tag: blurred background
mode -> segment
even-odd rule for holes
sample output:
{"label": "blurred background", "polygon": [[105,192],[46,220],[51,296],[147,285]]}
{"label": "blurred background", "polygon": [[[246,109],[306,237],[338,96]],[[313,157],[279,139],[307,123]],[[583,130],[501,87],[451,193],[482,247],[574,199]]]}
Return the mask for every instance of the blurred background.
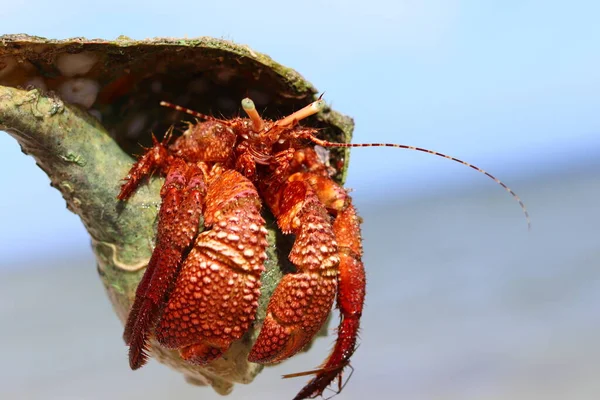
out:
{"label": "blurred background", "polygon": [[[530,233],[517,203],[493,181],[463,166],[440,158],[404,150],[368,148],[354,149],[347,184],[364,219],[363,230],[368,287],[360,346],[352,361],[355,372],[339,399],[596,399],[600,397],[600,267],[600,209],[600,23],[600,3],[589,0],[560,1],[376,0],[214,2],[210,4],[186,1],[79,2],[30,0],[25,4],[11,1],[0,6],[1,33],[23,33],[54,38],[80,36],[111,39],[123,34],[134,38],[216,36],[244,43],[299,71],[322,91],[335,109],[356,118],[355,142],[394,142],[431,148],[474,163],[501,178],[523,198],[533,218]],[[189,386],[179,375],[154,362],[136,373],[129,371],[120,327],[97,277],[88,237],[78,217],[66,210],[64,201],[32,159],[21,154],[15,139],[0,132],[0,307],[0,399],[218,399],[211,389]],[[319,340],[310,352],[266,370],[250,385],[236,387],[230,399],[289,399],[306,383],[304,378],[281,380],[280,375],[311,369],[325,359],[333,337]]]}

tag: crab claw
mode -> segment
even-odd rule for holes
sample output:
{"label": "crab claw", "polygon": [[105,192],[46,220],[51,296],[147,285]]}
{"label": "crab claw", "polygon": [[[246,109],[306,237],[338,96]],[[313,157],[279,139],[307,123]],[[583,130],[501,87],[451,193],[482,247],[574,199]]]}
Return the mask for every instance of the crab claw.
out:
{"label": "crab claw", "polygon": [[285,276],[276,289],[267,308],[267,315],[258,338],[251,351],[248,359],[253,362],[270,363],[281,361],[293,355],[302,349],[320,329],[330,313],[337,290],[337,266],[339,262],[333,229],[326,210],[308,183],[301,181],[287,182],[281,193],[279,204],[275,209],[280,227],[285,232],[292,232],[297,236],[289,257],[290,261],[297,267],[298,271]]}

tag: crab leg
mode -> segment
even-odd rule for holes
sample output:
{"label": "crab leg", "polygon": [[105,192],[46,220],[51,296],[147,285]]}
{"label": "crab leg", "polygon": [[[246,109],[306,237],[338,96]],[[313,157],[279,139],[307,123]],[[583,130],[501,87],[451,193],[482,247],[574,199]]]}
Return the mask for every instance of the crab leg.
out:
{"label": "crab leg", "polygon": [[338,337],[333,350],[327,360],[318,371],[316,375],[297,395],[294,400],[310,398],[320,395],[337,377],[341,377],[342,370],[347,366],[356,348],[356,343],[365,295],[366,278],[363,264],[361,260],[362,250],[360,240],[359,219],[356,214],[355,208],[350,204],[342,211],[338,215],[334,223],[334,231],[337,239],[340,259],[339,270],[339,284],[337,296],[337,305],[340,312],[341,320],[337,332]]}
{"label": "crab leg", "polygon": [[[339,267],[337,302],[341,318],[340,324],[337,331],[338,335],[334,348],[326,361],[318,370],[314,371],[316,375],[298,394],[293,400],[298,400],[321,395],[325,388],[337,378],[341,376],[342,371],[348,364],[356,348],[356,343],[365,295],[366,280],[364,267],[361,258],[363,254],[360,231],[360,220],[350,198],[342,187],[323,174],[298,172],[292,175],[288,180],[305,182],[314,190],[320,201],[332,214],[336,215],[333,228],[340,260]],[[293,374],[289,376],[296,376],[304,374]]]}
{"label": "crab leg", "polygon": [[161,191],[162,202],[160,211],[156,246],[148,266],[136,292],[136,297],[125,326],[124,337],[125,342],[130,346],[129,357],[131,369],[136,369],[144,365],[147,359],[147,344],[148,336],[160,316],[161,305],[178,270],[184,253],[187,249],[198,232],[198,223],[202,211],[205,188],[202,171],[194,165],[188,165],[181,160],[176,159],[167,167],[162,168],[167,170],[165,183]]}
{"label": "crab leg", "polygon": [[161,170],[166,173],[165,169],[169,165],[171,158],[169,155],[164,143],[160,142],[159,143],[154,136],[152,137],[154,145],[141,157],[135,163],[130,170],[121,188],[118,198],[120,200],[125,200],[129,198],[139,185],[142,180],[150,175],[156,170]]}

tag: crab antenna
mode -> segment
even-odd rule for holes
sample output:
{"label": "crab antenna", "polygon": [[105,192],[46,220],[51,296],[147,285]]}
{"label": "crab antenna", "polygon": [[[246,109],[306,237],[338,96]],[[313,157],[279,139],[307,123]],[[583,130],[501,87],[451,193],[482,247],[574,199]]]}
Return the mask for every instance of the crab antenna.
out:
{"label": "crab antenna", "polygon": [[241,103],[242,103],[242,107],[247,114],[251,120],[253,125],[253,129],[255,132],[259,132],[263,129],[264,123],[262,119],[256,110],[254,102],[249,98],[244,98]]}
{"label": "crab antenna", "polygon": [[280,120],[276,121],[276,125],[281,126],[289,125],[306,118],[312,115],[316,114],[325,108],[325,102],[320,97],[319,99],[311,103],[303,108]]}
{"label": "crab antenna", "polygon": [[216,120],[215,118],[184,107],[171,103],[165,101],[161,101],[159,105],[169,108],[174,109],[178,111],[183,112],[198,118],[206,120]]}
{"label": "crab antenna", "polygon": [[493,180],[507,191],[519,204],[525,216],[529,231],[531,228],[531,222],[529,214],[521,198],[511,189],[507,185],[491,174],[484,170],[474,165],[442,153],[423,148],[399,144],[381,143],[367,143],[363,144],[341,143],[331,142],[311,136],[309,138],[314,143],[324,147],[342,147],[346,148],[357,147],[389,147],[405,149],[418,151],[431,154],[457,162],[473,169],[485,175]]}

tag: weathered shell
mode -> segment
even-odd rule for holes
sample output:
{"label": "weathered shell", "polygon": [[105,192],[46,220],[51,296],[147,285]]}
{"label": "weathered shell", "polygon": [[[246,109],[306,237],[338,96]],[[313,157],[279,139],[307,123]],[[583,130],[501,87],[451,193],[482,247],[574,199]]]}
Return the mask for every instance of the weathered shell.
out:
{"label": "weathered shell", "polygon": [[[264,116],[274,118],[288,114],[314,100],[317,91],[295,71],[273,61],[270,57],[254,51],[247,46],[209,37],[190,39],[157,38],[138,42],[121,36],[114,41],[92,40],[77,38],[59,41],[24,35],[0,35],[0,85],[27,88],[35,88],[53,92],[66,102],[77,104],[93,114],[128,153],[139,153],[141,144],[150,143],[150,131],[160,137],[168,127],[184,118],[183,114],[158,106],[161,99],[205,113],[228,117],[239,114],[241,98],[251,97],[259,110],[264,110]],[[323,136],[333,141],[349,141],[353,126],[352,119],[328,109],[307,123],[323,128]],[[345,163],[338,162],[347,158],[347,151],[340,151],[336,158],[340,173],[345,173]]]}
{"label": "weathered shell", "polygon": [[[111,41],[77,38],[60,41],[22,35],[0,35],[0,129],[6,130],[18,140],[25,152],[35,157],[39,165],[50,177],[53,185],[62,192],[69,208],[80,216],[91,236],[99,273],[119,318],[124,321],[134,296],[135,289],[151,250],[162,179],[154,179],[125,204],[116,202],[120,181],[126,174],[131,162],[130,155],[142,153],[140,145],[149,144],[151,131],[160,138],[170,126],[187,117],[158,105],[161,99],[205,113],[228,117],[239,113],[240,99],[250,96],[266,117],[278,118],[304,106],[315,99],[316,90],[296,72],[245,46],[213,38],[132,40],[123,36]],[[221,359],[204,368],[189,365],[179,358],[178,353],[153,346],[152,353],[156,358],[182,372],[191,383],[211,385],[220,394],[229,394],[234,383],[250,383],[262,367],[246,361],[246,357],[263,318],[268,299],[281,276],[280,268],[286,264],[285,247],[289,245],[277,232],[273,224],[270,229],[267,271],[262,278],[263,286],[256,326]],[[327,109],[304,123],[322,128],[322,136],[333,141],[349,142],[353,126],[352,119]],[[347,168],[348,150],[324,152],[337,172],[335,179],[342,183]]]}

